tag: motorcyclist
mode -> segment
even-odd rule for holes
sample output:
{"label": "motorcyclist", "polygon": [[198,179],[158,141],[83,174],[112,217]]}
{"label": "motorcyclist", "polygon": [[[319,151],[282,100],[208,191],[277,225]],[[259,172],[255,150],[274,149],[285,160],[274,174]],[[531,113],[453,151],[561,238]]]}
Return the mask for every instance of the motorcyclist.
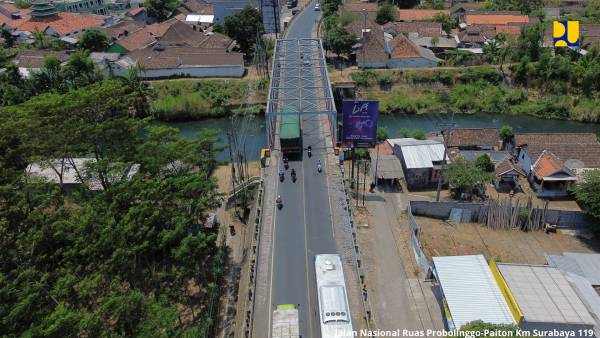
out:
{"label": "motorcyclist", "polygon": [[312,149],[312,148],[309,144],[308,149],[309,154],[310,153]]}
{"label": "motorcyclist", "polygon": [[318,159],[318,165],[321,165],[321,161],[322,160]]}
{"label": "motorcyclist", "polygon": [[284,164],[288,164],[288,160],[285,156],[283,159]]}
{"label": "motorcyclist", "polygon": [[285,176],[284,175],[284,171],[281,169],[280,168],[279,175],[281,177]]}
{"label": "motorcyclist", "polygon": [[277,203],[280,204],[282,203],[282,199],[281,196],[278,196],[276,200]]}
{"label": "motorcyclist", "polygon": [[291,170],[291,175],[292,177],[296,177],[296,170],[294,169]]}

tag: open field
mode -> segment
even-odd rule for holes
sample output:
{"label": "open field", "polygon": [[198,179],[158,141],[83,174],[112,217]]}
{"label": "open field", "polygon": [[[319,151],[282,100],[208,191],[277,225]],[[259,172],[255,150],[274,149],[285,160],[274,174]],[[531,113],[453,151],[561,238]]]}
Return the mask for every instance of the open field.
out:
{"label": "open field", "polygon": [[519,230],[495,230],[476,224],[457,223],[422,217],[414,217],[422,230],[420,241],[424,251],[429,261],[434,256],[460,255],[483,254],[487,259],[494,258],[506,263],[546,264],[543,254],[545,252],[552,254],[560,255],[564,252],[595,253],[600,251],[600,242],[595,236],[590,239],[568,235],[559,230],[555,233],[546,234],[540,231],[535,231],[526,233]]}

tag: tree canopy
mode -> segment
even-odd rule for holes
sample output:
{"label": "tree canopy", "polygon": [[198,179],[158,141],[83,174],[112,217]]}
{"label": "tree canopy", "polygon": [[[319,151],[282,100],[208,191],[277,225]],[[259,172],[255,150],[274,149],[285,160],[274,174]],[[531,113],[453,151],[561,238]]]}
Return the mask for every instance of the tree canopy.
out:
{"label": "tree canopy", "polygon": [[377,143],[379,143],[383,142],[388,139],[389,139],[389,131],[388,127],[377,127],[376,135]]}
{"label": "tree canopy", "polygon": [[352,48],[357,42],[357,38],[355,34],[350,34],[346,28],[342,27],[336,27],[326,34],[325,38],[329,47],[329,49],[339,57],[340,55],[350,53]]}
{"label": "tree canopy", "polygon": [[464,189],[473,188],[477,182],[484,183],[491,181],[491,176],[489,173],[485,172],[475,165],[475,161],[468,161],[461,157],[457,157],[450,163],[446,167],[444,174],[445,179],[452,185],[460,190]]}
{"label": "tree canopy", "polygon": [[490,173],[494,171],[495,170],[495,166],[488,154],[482,154],[484,155],[478,157],[475,161],[475,166],[483,172]]}
{"label": "tree canopy", "polygon": [[176,9],[182,6],[183,2],[179,0],[147,0],[144,2],[144,6],[146,9],[149,17],[157,18],[159,22],[166,21]]}
{"label": "tree canopy", "polygon": [[396,20],[395,16],[395,12],[396,10],[394,5],[390,3],[384,3],[377,12],[375,20],[378,24],[382,25],[388,22],[392,22]]}
{"label": "tree canopy", "polygon": [[[201,131],[191,140],[179,138],[176,128],[150,127],[147,120],[134,118],[131,114],[131,96],[121,81],[105,80],[80,89],[39,95],[18,106],[0,108],[0,188],[3,262],[0,266],[0,332],[7,337],[28,336],[63,337],[67,336],[178,337],[209,337],[216,303],[211,301],[218,293],[218,281],[222,272],[223,250],[216,246],[216,232],[189,233],[190,226],[196,227],[204,220],[208,210],[218,207],[221,197],[217,192],[217,181],[211,174],[219,164],[215,157],[224,147],[217,145],[216,131]],[[25,172],[29,163],[37,163],[57,174],[52,180]],[[63,170],[67,166],[80,183],[68,190],[63,182]],[[87,155],[90,161],[82,165],[73,160]],[[180,315],[182,307],[187,307],[189,319]],[[145,131],[144,140],[137,136]]]}
{"label": "tree canopy", "polygon": [[78,45],[80,49],[87,50],[90,52],[95,52],[100,51],[107,47],[110,39],[106,34],[98,30],[94,29],[90,29],[85,32],[79,39],[79,43]]}
{"label": "tree canopy", "polygon": [[508,140],[509,137],[513,135],[513,129],[512,127],[508,125],[505,125],[501,127],[499,131],[499,135],[500,139],[504,141]]}
{"label": "tree canopy", "polygon": [[245,6],[238,12],[234,15],[226,15],[224,19],[224,25],[226,34],[231,38],[236,40],[242,51],[247,54],[253,54],[254,50],[254,46],[256,39],[257,32],[262,35],[264,32],[262,22],[262,16],[260,12],[251,5],[249,4]]}
{"label": "tree canopy", "polygon": [[575,195],[576,200],[584,213],[597,219],[600,219],[600,169],[591,170],[585,171],[581,174],[583,179],[572,186],[571,190]]}

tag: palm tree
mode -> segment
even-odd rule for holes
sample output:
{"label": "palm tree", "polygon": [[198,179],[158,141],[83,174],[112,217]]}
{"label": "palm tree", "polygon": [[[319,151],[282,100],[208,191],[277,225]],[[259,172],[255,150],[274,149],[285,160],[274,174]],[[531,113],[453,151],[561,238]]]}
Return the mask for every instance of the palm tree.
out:
{"label": "palm tree", "polygon": [[149,102],[148,97],[150,93],[150,85],[145,81],[141,75],[141,73],[146,71],[146,68],[142,65],[138,65],[129,68],[127,71],[115,77],[128,87],[133,99],[133,105],[137,116],[144,116],[148,112],[149,106]]}

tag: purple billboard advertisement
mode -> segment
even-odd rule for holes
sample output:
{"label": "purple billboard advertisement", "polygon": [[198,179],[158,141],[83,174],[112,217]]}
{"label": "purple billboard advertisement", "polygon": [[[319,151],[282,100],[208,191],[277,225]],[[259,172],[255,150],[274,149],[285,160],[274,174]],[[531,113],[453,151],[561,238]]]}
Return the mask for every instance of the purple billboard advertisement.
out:
{"label": "purple billboard advertisement", "polygon": [[343,103],[343,117],[342,142],[367,143],[375,143],[378,120],[379,100],[345,100]]}

